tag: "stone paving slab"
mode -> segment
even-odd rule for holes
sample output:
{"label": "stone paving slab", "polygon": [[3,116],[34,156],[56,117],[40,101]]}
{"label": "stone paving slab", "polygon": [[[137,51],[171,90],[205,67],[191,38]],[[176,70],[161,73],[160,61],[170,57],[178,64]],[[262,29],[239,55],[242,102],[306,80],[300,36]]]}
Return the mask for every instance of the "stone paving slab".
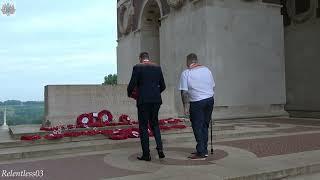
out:
{"label": "stone paving slab", "polygon": [[[166,159],[162,160],[157,159],[156,151],[152,150],[152,162],[138,162],[135,157],[140,153],[139,139],[121,141],[109,141],[104,139],[100,140],[73,142],[58,144],[48,144],[25,147],[6,148],[0,149],[0,158],[3,154],[5,161],[0,162],[0,169],[26,170],[36,170],[42,167],[45,171],[44,179],[96,179],[126,179],[130,180],[175,179],[214,179],[242,180],[264,179],[289,179],[294,176],[320,172],[320,124],[318,120],[291,120],[281,118],[277,119],[260,119],[252,121],[246,120],[230,122],[226,126],[235,126],[234,130],[227,130],[215,132],[214,155],[209,157],[206,161],[191,161],[186,158],[195,146],[193,135],[189,132],[174,134],[164,134]],[[152,138],[151,145],[153,149],[155,145]],[[89,153],[82,155],[77,153]],[[56,157],[50,160],[50,156]],[[70,153],[75,153],[71,157]],[[224,136],[229,138],[220,138]],[[299,121],[307,121],[305,123]]]}
{"label": "stone paving slab", "polygon": [[[6,160],[9,158],[33,158],[48,155],[65,154],[69,153],[95,151],[106,149],[129,146],[139,143],[139,139],[133,140],[129,143],[127,141],[103,142],[108,141],[105,136],[97,135],[98,136],[90,137],[86,136],[74,138],[65,138],[53,141],[43,140],[33,142],[17,141],[8,142],[4,143],[0,143],[0,160]],[[235,130],[214,131],[214,142],[218,144],[220,141],[233,140],[238,140],[241,138],[253,139],[259,137],[271,138],[274,136],[286,136],[294,134],[305,134],[320,133],[320,127],[314,126],[307,126],[276,123],[277,122],[269,123],[265,122],[260,119],[259,121],[246,120],[238,121],[228,121],[230,124],[219,123],[219,126],[234,126]],[[162,133],[165,140],[169,143],[173,143],[187,141],[194,141],[192,130],[192,128],[175,131],[167,131]],[[117,143],[117,146],[112,145]],[[21,148],[22,146],[26,148]]]}
{"label": "stone paving slab", "polygon": [[[11,126],[9,127],[9,131],[12,136],[13,139],[20,139],[21,136],[26,135],[40,135],[42,136],[52,132],[48,131],[41,131],[40,129],[41,125],[19,125],[15,126]],[[119,126],[115,126],[99,127],[95,129],[102,130],[106,130],[123,129],[135,127],[136,128],[139,126],[137,125],[123,125]],[[215,131],[234,130],[235,130],[235,126],[233,125],[221,125],[218,123],[214,125],[213,130]],[[77,128],[75,129],[65,130],[62,132],[75,132],[92,130],[95,128]],[[190,121],[186,121],[182,124],[186,124],[187,126],[191,126]],[[168,132],[163,132],[166,133]]]}
{"label": "stone paving slab", "polygon": [[[30,171],[41,169],[46,173],[43,179],[66,179],[70,180],[75,179],[79,180],[92,179],[102,179],[106,180],[115,179],[137,180],[180,179],[208,179],[219,180],[224,179],[228,180],[257,179],[277,179],[309,173],[319,172],[320,168],[320,151],[304,152],[286,155],[261,158],[256,157],[254,154],[241,149],[225,146],[216,146],[215,153],[212,157],[211,154],[207,161],[190,161],[185,158],[194,147],[194,143],[179,143],[166,148],[166,153],[167,157],[164,161],[157,158],[155,150],[152,151],[153,160],[150,162],[142,162],[133,158],[139,153],[140,147],[111,150],[102,154],[70,157],[64,157],[53,159],[2,164],[0,166],[1,170],[8,169],[12,169],[17,171],[26,169]],[[174,163],[176,164],[168,164],[168,162]],[[227,152],[227,156],[223,155]],[[309,159],[313,159],[312,163]]]}

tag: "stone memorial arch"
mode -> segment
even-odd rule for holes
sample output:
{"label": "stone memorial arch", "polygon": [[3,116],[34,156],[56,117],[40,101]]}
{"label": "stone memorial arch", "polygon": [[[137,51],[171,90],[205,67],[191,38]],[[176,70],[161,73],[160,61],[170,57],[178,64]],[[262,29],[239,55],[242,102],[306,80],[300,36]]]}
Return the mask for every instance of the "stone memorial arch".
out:
{"label": "stone memorial arch", "polygon": [[141,51],[145,51],[150,53],[150,57],[154,62],[160,64],[160,34],[159,32],[161,27],[161,23],[160,18],[162,17],[160,7],[160,2],[155,0],[150,0],[152,1],[145,1],[142,7],[142,9],[139,16],[139,22],[138,26],[141,32],[141,37],[140,41],[141,47]]}
{"label": "stone memorial arch", "polygon": [[320,56],[319,46],[320,38],[320,0],[284,0],[282,5],[279,0],[135,0],[117,0],[118,36],[117,59],[118,86],[85,85],[75,86],[70,85],[46,86],[45,91],[45,120],[51,121],[53,125],[71,123],[80,114],[86,112],[96,112],[102,109],[110,109],[116,116],[125,112],[136,119],[136,109],[134,100],[126,98],[126,86],[131,75],[132,68],[138,61],[138,56],[141,51],[147,51],[151,54],[151,58],[162,66],[168,88],[163,96],[164,103],[161,109],[160,117],[173,117],[181,113],[180,93],[177,88],[180,74],[185,67],[185,56],[192,52],[197,54],[201,63],[207,66],[214,72],[216,87],[214,118],[221,119],[278,116],[289,115],[303,117],[320,117],[320,80],[319,76]]}
{"label": "stone memorial arch", "polygon": [[[222,118],[249,117],[285,115],[284,106],[286,102],[285,89],[285,71],[283,23],[278,1],[256,1],[234,0],[221,1],[215,0],[117,0],[118,12],[118,44],[117,51],[118,73],[118,83],[127,84],[131,75],[132,68],[138,61],[138,54],[142,51],[148,51],[153,59],[161,65],[165,75],[166,84],[175,88],[175,108],[177,112],[181,112],[180,92],[176,89],[181,71],[185,68],[185,56],[192,52],[198,54],[201,63],[209,67],[214,72],[217,85],[216,94],[216,104],[215,115]],[[128,31],[124,32],[122,26],[127,20],[126,27]],[[124,13],[131,8],[131,13]]]}

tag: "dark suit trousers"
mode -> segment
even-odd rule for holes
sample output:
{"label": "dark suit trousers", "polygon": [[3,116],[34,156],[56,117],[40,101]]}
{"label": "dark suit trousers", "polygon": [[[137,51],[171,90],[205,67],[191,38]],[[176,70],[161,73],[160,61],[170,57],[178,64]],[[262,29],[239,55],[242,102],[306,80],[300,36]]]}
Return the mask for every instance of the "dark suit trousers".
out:
{"label": "dark suit trousers", "polygon": [[161,105],[157,103],[148,103],[144,104],[138,105],[138,116],[139,122],[140,138],[143,154],[144,155],[148,156],[150,154],[149,143],[148,126],[148,122],[150,125],[151,131],[153,132],[157,146],[157,150],[162,150],[163,148],[158,120],[158,116],[159,110]]}

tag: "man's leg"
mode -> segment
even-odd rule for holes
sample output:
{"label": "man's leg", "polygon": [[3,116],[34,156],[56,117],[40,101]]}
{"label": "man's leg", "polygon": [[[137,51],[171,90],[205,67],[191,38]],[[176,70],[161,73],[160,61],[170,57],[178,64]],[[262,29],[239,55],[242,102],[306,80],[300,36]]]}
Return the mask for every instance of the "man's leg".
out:
{"label": "man's leg", "polygon": [[208,131],[210,124],[210,123],[212,119],[212,114],[213,110],[214,102],[213,98],[212,98],[205,100],[206,102],[205,101],[205,106],[204,111],[205,117],[202,129],[202,132],[204,141],[204,145],[206,153],[207,155],[208,153]]}
{"label": "man's leg", "polygon": [[204,118],[203,103],[200,101],[196,102],[191,102],[190,105],[190,117],[192,122],[192,126],[194,134],[197,144],[196,148],[197,150],[198,155],[203,156],[207,155],[206,154],[206,151],[205,151],[203,135],[202,129],[205,117]]}
{"label": "man's leg", "polygon": [[157,150],[160,151],[164,150],[163,149],[163,146],[161,136],[161,134],[158,121],[158,115],[160,107],[160,104],[150,104],[151,109],[150,114],[150,126],[152,131],[154,135],[157,146]]}
{"label": "man's leg", "polygon": [[149,107],[147,105],[143,104],[138,106],[138,115],[139,125],[140,137],[141,145],[143,153],[143,156],[148,156],[150,155],[149,144],[148,125],[149,113],[148,109]]}

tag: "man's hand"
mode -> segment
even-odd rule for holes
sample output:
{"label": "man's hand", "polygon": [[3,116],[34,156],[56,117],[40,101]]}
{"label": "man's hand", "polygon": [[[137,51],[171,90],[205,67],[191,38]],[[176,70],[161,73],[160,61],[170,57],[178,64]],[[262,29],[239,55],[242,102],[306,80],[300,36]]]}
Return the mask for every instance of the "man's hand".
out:
{"label": "man's hand", "polygon": [[187,106],[185,104],[184,107],[184,114],[185,116],[189,116],[189,110]]}

